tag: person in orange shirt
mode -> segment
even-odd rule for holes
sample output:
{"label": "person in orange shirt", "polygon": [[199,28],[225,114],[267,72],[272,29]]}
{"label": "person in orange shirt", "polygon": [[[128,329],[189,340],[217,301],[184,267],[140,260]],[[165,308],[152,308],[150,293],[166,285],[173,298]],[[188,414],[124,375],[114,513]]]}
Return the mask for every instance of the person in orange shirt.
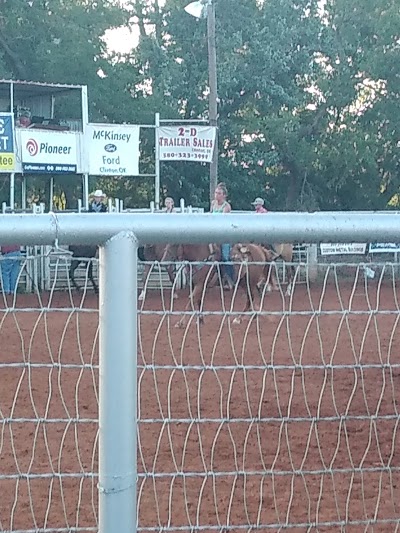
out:
{"label": "person in orange shirt", "polygon": [[[255,208],[255,213],[260,214],[264,214],[269,212],[264,206],[264,201],[261,197],[257,197],[252,204]],[[272,243],[260,243],[261,245],[262,246],[276,253],[275,249]]]}

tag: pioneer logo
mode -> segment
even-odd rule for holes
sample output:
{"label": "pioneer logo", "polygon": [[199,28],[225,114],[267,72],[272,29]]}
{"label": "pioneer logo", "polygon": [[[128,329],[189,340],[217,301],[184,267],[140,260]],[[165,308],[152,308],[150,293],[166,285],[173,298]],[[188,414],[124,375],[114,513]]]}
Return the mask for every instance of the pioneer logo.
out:
{"label": "pioneer logo", "polygon": [[29,139],[26,144],[26,148],[28,152],[31,156],[35,156],[38,152],[39,148],[38,143],[33,139]]}
{"label": "pioneer logo", "polygon": [[35,156],[38,154],[50,154],[67,155],[71,154],[71,146],[48,144],[50,143],[44,142],[38,144],[35,139],[31,138],[26,142],[26,148],[30,156]]}

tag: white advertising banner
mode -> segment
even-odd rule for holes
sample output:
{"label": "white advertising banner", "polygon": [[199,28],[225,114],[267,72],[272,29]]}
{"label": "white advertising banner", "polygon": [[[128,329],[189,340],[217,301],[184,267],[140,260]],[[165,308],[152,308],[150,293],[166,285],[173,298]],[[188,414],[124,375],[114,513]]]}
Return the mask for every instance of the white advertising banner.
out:
{"label": "white advertising banner", "polygon": [[321,255],[331,255],[354,254],[365,254],[366,250],[366,243],[321,243],[320,245]]}
{"label": "white advertising banner", "polygon": [[78,165],[79,142],[78,135],[74,132],[60,132],[26,129],[28,130],[20,130],[20,146],[22,166],[23,173],[49,173],[53,174],[76,173]]}
{"label": "white advertising banner", "polygon": [[89,174],[101,176],[110,175],[116,175],[135,176],[139,174],[139,162],[140,126],[128,125],[88,124],[86,132],[85,149]]}
{"label": "white advertising banner", "polygon": [[171,161],[184,160],[202,162],[211,162],[212,160],[215,143],[216,132],[216,128],[211,126],[199,126],[178,126],[158,127],[156,133],[157,137],[156,140],[159,152],[159,159]]}
{"label": "white advertising banner", "polygon": [[370,243],[369,248],[369,252],[372,253],[396,253],[400,252],[400,243]]}

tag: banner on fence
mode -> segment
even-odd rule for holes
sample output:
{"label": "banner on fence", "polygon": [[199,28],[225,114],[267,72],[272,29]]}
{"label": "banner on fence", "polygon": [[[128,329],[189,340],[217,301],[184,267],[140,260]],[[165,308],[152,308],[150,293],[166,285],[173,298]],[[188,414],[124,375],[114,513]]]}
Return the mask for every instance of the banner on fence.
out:
{"label": "banner on fence", "polygon": [[76,173],[78,160],[78,136],[73,132],[64,132],[21,130],[21,147],[22,171],[28,173],[49,173],[53,174]]}
{"label": "banner on fence", "polygon": [[321,255],[331,255],[354,254],[365,254],[366,250],[366,243],[321,243],[320,245]]}
{"label": "banner on fence", "polygon": [[13,171],[15,168],[14,137],[14,121],[12,113],[0,112],[0,172],[6,172]]}
{"label": "banner on fence", "polygon": [[370,243],[369,248],[369,252],[372,253],[395,253],[400,252],[400,243]]}
{"label": "banner on fence", "polygon": [[117,175],[134,176],[139,174],[139,162],[140,126],[132,125],[121,125],[89,124],[86,131],[85,150],[87,157],[89,174],[102,176],[109,175]]}
{"label": "banner on fence", "polygon": [[158,127],[156,133],[156,142],[158,147],[160,160],[176,161],[179,160],[193,161],[210,163],[212,161],[215,143],[216,133],[216,128],[212,126],[199,126],[167,126]]}

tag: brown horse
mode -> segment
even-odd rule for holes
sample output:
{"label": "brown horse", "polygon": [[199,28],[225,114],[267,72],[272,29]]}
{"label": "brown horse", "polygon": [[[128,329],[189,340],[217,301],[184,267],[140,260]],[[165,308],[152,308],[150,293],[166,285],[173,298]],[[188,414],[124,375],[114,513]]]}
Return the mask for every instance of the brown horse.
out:
{"label": "brown horse", "polygon": [[[182,245],[167,245],[164,252],[161,262],[166,261],[185,261],[199,263],[190,267],[190,283],[193,287],[186,306],[185,311],[189,311],[191,309],[195,311],[200,311],[202,297],[205,286],[218,275],[217,266],[212,264],[202,264],[200,263],[221,262],[221,251],[219,246],[209,244],[200,245],[184,244]],[[185,314],[176,325],[176,327],[183,327],[187,324]],[[203,322],[201,315],[200,322]]]}
{"label": "brown horse", "polygon": [[[242,313],[247,313],[250,309],[254,311],[254,301],[256,292],[260,292],[263,284],[271,282],[274,290],[278,290],[277,282],[272,263],[277,256],[274,252],[258,244],[245,244],[240,243],[233,245],[231,251],[231,259],[235,262],[234,266],[236,282],[246,293],[246,300],[245,307]],[[241,323],[241,314],[232,321],[236,323]]]}
{"label": "brown horse", "polygon": [[[261,284],[271,280],[273,287],[277,290],[277,282],[273,275],[271,264],[276,257],[275,253],[255,244],[237,244],[232,247],[231,258],[234,263],[234,268],[238,285],[246,291],[247,297],[244,313],[254,306],[254,296],[256,291],[260,291]],[[167,245],[162,261],[172,261],[176,260],[200,263],[203,261],[208,263],[221,261],[221,251],[219,246],[211,245]],[[222,280],[216,265],[208,264],[200,265],[191,267],[191,277],[193,289],[186,307],[185,311],[193,310],[200,311],[202,297],[207,287],[213,287],[218,279]],[[187,323],[184,315],[175,326],[184,327]],[[240,317],[233,321],[239,324]],[[201,315],[200,322],[204,322]],[[259,263],[257,264],[246,264],[248,263]]]}
{"label": "brown horse", "polygon": [[[139,259],[143,261],[150,262],[161,262],[165,251],[166,245],[162,244],[163,245],[145,245],[139,249]],[[145,296],[146,287],[149,275],[152,265],[146,263],[144,266],[143,284],[143,288],[139,296],[139,300],[143,300]],[[169,265],[165,267],[172,285],[174,284],[175,277],[173,265]],[[177,293],[174,290],[172,296],[174,299],[178,297]]]}
{"label": "brown horse", "polygon": [[295,268],[293,264],[293,244],[285,243],[276,243],[272,245],[274,256],[274,261],[279,258],[283,260],[284,264],[284,271],[288,274],[287,277],[288,282],[287,289],[285,294],[289,297],[292,293],[294,276],[295,276]]}

